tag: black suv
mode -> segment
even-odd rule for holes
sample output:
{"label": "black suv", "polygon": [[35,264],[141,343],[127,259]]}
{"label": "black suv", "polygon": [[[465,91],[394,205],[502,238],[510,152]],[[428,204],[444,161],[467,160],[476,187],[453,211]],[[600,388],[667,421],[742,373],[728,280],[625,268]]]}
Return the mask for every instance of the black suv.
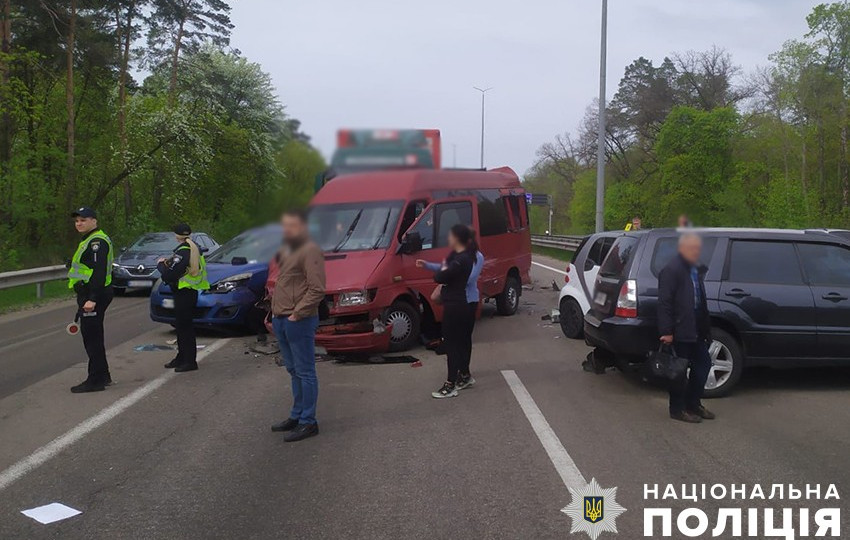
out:
{"label": "black suv", "polygon": [[[708,269],[705,279],[706,293],[712,323],[711,370],[706,386],[706,397],[725,396],[738,383],[744,366],[765,365],[777,366],[850,364],[850,242],[847,231],[829,230],[708,229],[692,229],[703,238],[702,262]],[[593,301],[584,323],[585,342],[624,359],[638,361],[659,344],[656,315],[659,272],[677,252],[679,231],[671,228],[626,233],[614,243],[598,274]]]}

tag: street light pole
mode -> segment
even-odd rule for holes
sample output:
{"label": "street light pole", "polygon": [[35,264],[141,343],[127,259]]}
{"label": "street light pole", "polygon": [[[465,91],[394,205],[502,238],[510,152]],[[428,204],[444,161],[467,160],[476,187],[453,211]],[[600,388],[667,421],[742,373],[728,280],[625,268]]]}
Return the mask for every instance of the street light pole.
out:
{"label": "street light pole", "polygon": [[490,87],[484,89],[477,87],[472,87],[477,91],[481,92],[481,136],[480,159],[480,168],[484,170],[484,148],[485,126],[485,94],[494,88]]}
{"label": "street light pole", "polygon": [[597,156],[597,178],[595,228],[596,232],[602,232],[604,228],[605,155],[605,142],[606,82],[607,46],[607,22],[608,0],[602,0],[601,46],[600,59],[600,79],[599,98]]}

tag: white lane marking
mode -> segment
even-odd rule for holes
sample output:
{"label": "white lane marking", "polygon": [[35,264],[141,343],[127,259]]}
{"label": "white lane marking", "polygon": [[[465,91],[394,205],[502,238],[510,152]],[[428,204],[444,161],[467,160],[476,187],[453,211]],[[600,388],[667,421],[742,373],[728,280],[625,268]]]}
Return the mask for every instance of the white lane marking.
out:
{"label": "white lane marking", "polygon": [[[174,371],[168,371],[108,406],[95,415],[89,418],[70,430],[11,466],[0,473],[0,492],[16,481],[57,455],[70,446],[101,426],[105,424],[158,389],[171,379],[177,375]],[[199,362],[219,349],[230,340],[226,338],[216,341],[197,354]]]}
{"label": "white lane marking", "polygon": [[524,385],[513,370],[501,370],[502,374],[531,425],[553,465],[567,488],[578,489],[586,486],[587,482],[573,460],[564,447]]}
{"label": "white lane marking", "polygon": [[545,269],[558,273],[562,275],[567,275],[567,272],[562,270],[557,269],[553,267],[542,264],[532,260],[532,264]]}

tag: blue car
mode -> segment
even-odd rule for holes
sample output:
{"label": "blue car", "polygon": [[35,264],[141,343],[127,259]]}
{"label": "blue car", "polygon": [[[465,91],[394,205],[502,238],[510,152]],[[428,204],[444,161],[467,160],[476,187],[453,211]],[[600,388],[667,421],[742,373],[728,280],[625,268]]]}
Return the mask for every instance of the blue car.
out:
{"label": "blue car", "polygon": [[[263,326],[265,311],[256,306],[264,298],[269,262],[275,255],[281,244],[282,234],[280,225],[269,225],[246,231],[226,243],[206,259],[208,276],[211,288],[199,295],[194,318],[195,326],[227,328],[245,328],[258,332]],[[160,281],[154,286],[150,299],[150,314],[153,321],[171,324],[175,322],[173,293],[169,285]]]}

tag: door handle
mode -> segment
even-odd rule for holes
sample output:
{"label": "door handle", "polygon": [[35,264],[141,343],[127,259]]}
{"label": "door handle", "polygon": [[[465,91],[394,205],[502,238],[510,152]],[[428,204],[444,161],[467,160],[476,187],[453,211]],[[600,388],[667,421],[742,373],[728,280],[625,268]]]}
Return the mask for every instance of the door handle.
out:
{"label": "door handle", "polygon": [[750,296],[750,294],[738,288],[734,288],[724,294],[727,296],[738,298],[741,298]]}
{"label": "door handle", "polygon": [[822,298],[826,300],[835,302],[847,300],[849,298],[847,297],[835,292],[831,292],[822,296]]}

